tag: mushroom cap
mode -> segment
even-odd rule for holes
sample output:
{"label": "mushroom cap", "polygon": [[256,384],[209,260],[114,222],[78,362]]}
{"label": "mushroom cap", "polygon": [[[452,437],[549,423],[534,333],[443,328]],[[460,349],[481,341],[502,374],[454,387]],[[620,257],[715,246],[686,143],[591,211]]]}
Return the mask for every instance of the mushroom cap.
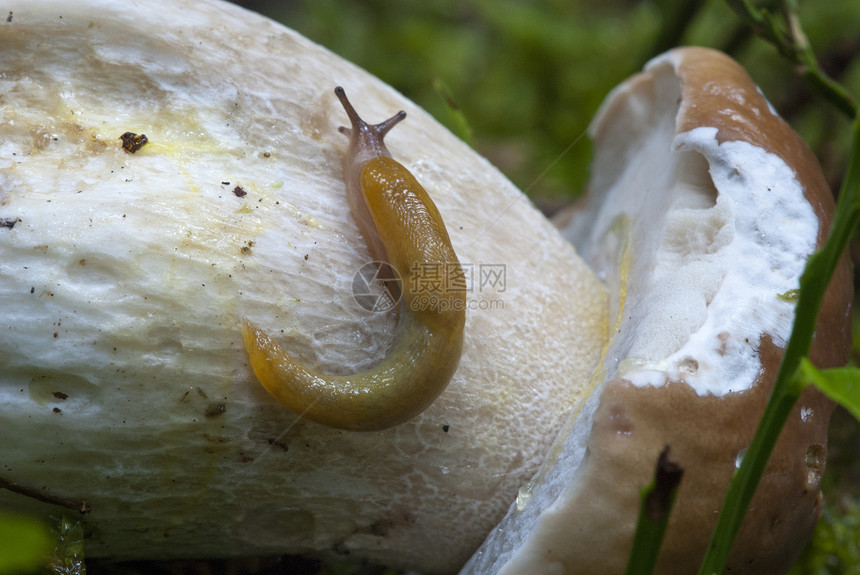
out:
{"label": "mushroom cap", "polygon": [[[565,216],[564,233],[608,286],[612,337],[593,392],[573,415],[544,467],[471,561],[463,573],[623,573],[637,520],[639,490],[650,482],[659,453],[669,444],[672,456],[685,469],[656,572],[670,574],[696,573],[710,538],[729,481],[754,432],[775,379],[793,320],[793,294],[808,255],[824,241],[833,211],[832,196],[813,154],[771,107],[739,64],[724,54],[704,48],[679,48],[658,57],[607,96],[590,129],[596,147],[586,205]],[[733,549],[727,568],[733,573],[781,573],[787,569],[810,536],[821,510],[820,481],[825,465],[827,424],[834,405],[812,388],[800,398],[778,442]],[[832,279],[818,322],[810,358],[821,367],[845,365],[850,347],[851,268],[846,257]]]}
{"label": "mushroom cap", "polygon": [[[195,0],[138,2],[29,0],[11,3],[12,20],[0,25],[0,311],[0,442],[4,447],[0,478],[39,489],[43,497],[86,500],[92,510],[85,518],[88,556],[122,559],[307,553],[340,557],[345,554],[438,573],[458,569],[504,513],[520,485],[535,473],[561,424],[585,391],[570,381],[586,382],[599,358],[606,331],[606,294],[601,284],[552,225],[494,168],[412,103],[371,75],[274,22],[225,2]],[[255,381],[242,342],[239,322],[245,316],[301,359],[323,370],[346,373],[368,367],[383,356],[393,336],[393,315],[367,312],[353,297],[353,278],[370,257],[347,205],[341,162],[349,141],[336,129],[348,121],[332,91],[342,84],[365,119],[379,121],[402,109],[409,115],[385,140],[393,156],[414,174],[436,203],[470,279],[465,340],[460,366],[443,395],[418,418],[380,433],[347,433],[304,421],[283,408]],[[0,507],[48,516],[62,510],[45,502],[0,488]],[[119,139],[126,131],[146,135],[149,142],[130,154]]]}

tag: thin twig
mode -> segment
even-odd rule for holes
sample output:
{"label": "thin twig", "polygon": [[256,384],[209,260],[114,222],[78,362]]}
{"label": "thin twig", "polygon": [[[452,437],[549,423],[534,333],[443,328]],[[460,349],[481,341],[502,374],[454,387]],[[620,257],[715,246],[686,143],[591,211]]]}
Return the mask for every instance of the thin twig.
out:
{"label": "thin twig", "polygon": [[633,543],[626,570],[626,575],[651,575],[655,568],[671,511],[684,470],[677,462],[670,459],[670,446],[666,445],[658,458],[653,480],[642,492],[640,498],[640,509]]}
{"label": "thin twig", "polygon": [[91,509],[89,505],[85,500],[61,497],[50,493],[43,489],[39,489],[18,483],[0,476],[0,489],[4,489],[46,503],[77,511],[82,514],[90,513]]}
{"label": "thin twig", "polygon": [[726,0],[727,4],[743,22],[747,25],[760,37],[774,46],[781,55],[797,66],[798,74],[816,90],[852,120],[857,114],[857,105],[849,92],[840,84],[828,76],[822,68],[802,29],[798,15],[796,1],[788,0],[783,1],[783,18],[786,24],[786,29],[781,28],[776,18],[767,8],[758,8],[749,0]]}

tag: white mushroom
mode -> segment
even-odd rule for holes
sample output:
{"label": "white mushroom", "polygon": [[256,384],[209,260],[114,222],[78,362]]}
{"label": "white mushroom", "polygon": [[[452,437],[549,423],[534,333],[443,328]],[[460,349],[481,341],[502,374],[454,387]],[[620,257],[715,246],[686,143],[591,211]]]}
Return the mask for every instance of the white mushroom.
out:
{"label": "white mushroom", "polygon": [[[568,229],[594,273],[552,226],[491,166],[410,102],[365,72],[267,19],[217,0],[146,2],[21,0],[0,34],[0,372],[0,506],[44,516],[87,501],[88,557],[213,557],[278,553],[349,554],[383,563],[434,572],[455,572],[489,535],[466,569],[473,572],[616,572],[629,544],[639,493],[664,442],[687,470],[663,559],[682,570],[699,558],[714,508],[757,420],[792,318],[791,293],[806,257],[825,233],[832,202],[813,158],[730,59],[700,49],[670,53],[611,95],[594,125],[597,149],[590,207]],[[336,128],[347,122],[331,90],[343,84],[363,116],[377,122],[404,108],[409,117],[385,140],[393,156],[410,169],[437,205],[461,264],[471,273],[462,358],[445,392],[420,415],[386,431],[358,433],[329,429],[285,410],[257,383],[242,341],[241,324],[245,317],[301,359],[329,372],[354,373],[378,362],[391,342],[392,315],[365,312],[352,295],[354,273],[371,258],[346,202],[341,160],[348,146]],[[815,521],[829,404],[809,392],[786,433],[747,527],[734,559],[781,568]],[[844,361],[850,288],[843,268],[822,316],[814,359],[823,367]],[[149,142],[130,154],[119,139],[125,133],[146,134]]]}
{"label": "white mushroom", "polygon": [[[357,556],[444,573],[460,568],[503,514],[519,487],[534,474],[563,421],[584,392],[569,381],[587,381],[605,340],[605,289],[551,224],[494,168],[413,104],[367,73],[272,21],[224,2],[23,1],[9,4],[14,20],[0,25],[0,221],[11,222],[0,230],[0,479],[36,488],[44,499],[87,500],[87,556],[120,558],[304,553]],[[342,164],[348,141],[337,129],[349,122],[332,89],[343,84],[362,116],[376,123],[403,109],[409,115],[385,139],[391,153],[417,177],[439,208],[460,261],[472,275],[461,363],[443,395],[419,416],[384,432],[349,433],[302,420],[269,396],[251,371],[241,332],[243,316],[268,333],[286,349],[326,372],[352,373],[382,358],[393,337],[393,316],[365,311],[352,295],[353,277],[372,258],[348,207]],[[61,511],[45,502],[0,488],[0,506],[45,515]],[[122,149],[121,134],[146,134],[148,142],[132,155]]]}

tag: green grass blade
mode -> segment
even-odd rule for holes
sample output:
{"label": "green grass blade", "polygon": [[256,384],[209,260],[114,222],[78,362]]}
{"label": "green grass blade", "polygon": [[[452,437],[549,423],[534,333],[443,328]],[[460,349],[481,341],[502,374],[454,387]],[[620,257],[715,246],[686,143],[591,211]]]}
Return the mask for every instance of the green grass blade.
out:
{"label": "green grass blade", "polygon": [[470,146],[475,148],[474,134],[471,126],[463,111],[457,103],[452,95],[451,91],[445,82],[438,78],[433,80],[432,85],[436,93],[445,105],[446,116],[442,121],[456,135]]}
{"label": "green grass blade", "polygon": [[853,126],[852,149],[848,168],[827,242],[821,250],[811,256],[801,278],[795,322],[771,395],[755,435],[740,467],[733,476],[714,532],[698,575],[714,575],[723,573],[730,550],[771,453],[783,426],[803,387],[796,375],[802,358],[808,355],[821,302],[832,275],[855,230],[860,214],[860,120],[855,119]]}

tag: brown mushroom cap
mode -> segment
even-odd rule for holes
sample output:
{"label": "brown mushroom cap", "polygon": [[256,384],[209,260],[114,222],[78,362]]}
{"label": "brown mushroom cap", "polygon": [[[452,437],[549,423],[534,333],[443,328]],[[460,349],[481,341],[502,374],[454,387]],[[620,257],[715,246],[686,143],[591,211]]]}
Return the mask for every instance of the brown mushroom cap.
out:
{"label": "brown mushroom cap", "polygon": [[[608,284],[617,326],[594,393],[582,404],[545,468],[467,567],[465,573],[623,573],[637,518],[639,490],[650,481],[658,454],[666,444],[685,471],[660,558],[658,573],[695,573],[706,548],[731,475],[755,431],[781,360],[794,308],[779,285],[795,288],[805,259],[827,234],[833,208],[832,198],[813,153],[772,109],[741,67],[722,53],[702,48],[682,48],[661,55],[610,94],[591,127],[596,149],[587,205],[565,228],[580,252]],[[819,486],[826,455],[826,431],[833,404],[812,388],[803,393],[779,440],[730,557],[731,573],[779,573],[786,570],[808,539],[822,508]],[[850,306],[852,289],[847,258],[833,277],[820,317],[810,357],[821,367],[844,365],[850,345]],[[737,270],[756,278],[746,287]]]}

